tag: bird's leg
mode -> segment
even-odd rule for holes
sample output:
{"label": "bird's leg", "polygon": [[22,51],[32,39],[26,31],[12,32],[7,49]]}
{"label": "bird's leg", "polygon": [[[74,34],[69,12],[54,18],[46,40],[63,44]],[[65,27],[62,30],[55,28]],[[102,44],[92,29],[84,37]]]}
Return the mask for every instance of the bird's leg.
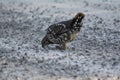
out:
{"label": "bird's leg", "polygon": [[62,50],[66,50],[67,48],[66,43],[63,43],[58,46],[56,46],[56,48]]}
{"label": "bird's leg", "polygon": [[67,49],[66,43],[63,43],[61,47],[63,50]]}

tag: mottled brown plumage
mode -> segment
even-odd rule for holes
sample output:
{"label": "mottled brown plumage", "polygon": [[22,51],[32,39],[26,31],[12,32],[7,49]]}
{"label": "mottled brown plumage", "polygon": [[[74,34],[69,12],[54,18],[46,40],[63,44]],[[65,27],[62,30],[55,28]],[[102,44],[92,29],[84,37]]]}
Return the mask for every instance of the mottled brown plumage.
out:
{"label": "mottled brown plumage", "polygon": [[63,50],[64,50],[68,47],[66,47],[66,43],[67,43],[75,39],[76,35],[80,30],[82,26],[83,23],[82,22],[83,18],[84,20],[85,15],[82,13],[77,13],[74,18],[69,20],[60,22],[52,25],[48,27],[47,32],[47,33],[43,39],[42,42],[42,47],[45,48],[45,46],[49,45],[50,44],[58,44],[60,45],[56,47]]}

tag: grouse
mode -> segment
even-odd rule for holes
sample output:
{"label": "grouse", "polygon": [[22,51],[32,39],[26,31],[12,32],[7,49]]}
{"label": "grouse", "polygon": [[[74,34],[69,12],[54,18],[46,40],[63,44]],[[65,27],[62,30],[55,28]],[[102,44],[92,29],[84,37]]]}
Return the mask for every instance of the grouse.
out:
{"label": "grouse", "polygon": [[47,29],[47,32],[45,36],[42,40],[41,43],[42,43],[42,47],[45,48],[50,44],[57,44],[60,45],[55,47],[62,50],[65,50],[67,48],[66,43],[67,43],[75,39],[76,35],[80,30],[83,24],[83,20],[85,16],[85,14],[81,13],[77,13],[72,19],[65,21],[64,21],[57,23],[54,24],[49,26]]}

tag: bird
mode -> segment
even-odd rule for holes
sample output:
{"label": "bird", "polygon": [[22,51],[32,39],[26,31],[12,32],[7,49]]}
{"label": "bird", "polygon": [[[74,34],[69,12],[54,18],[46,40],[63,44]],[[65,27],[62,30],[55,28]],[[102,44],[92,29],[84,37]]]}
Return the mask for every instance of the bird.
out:
{"label": "bird", "polygon": [[46,30],[46,34],[43,38],[41,42],[43,48],[45,48],[50,44],[58,44],[58,46],[56,46],[56,48],[62,50],[66,50],[67,48],[67,43],[73,41],[76,37],[76,35],[80,32],[81,28],[83,25],[83,20],[85,16],[85,14],[80,12],[78,13],[71,19],[64,21],[60,21],[62,22],[55,23],[49,26]]}

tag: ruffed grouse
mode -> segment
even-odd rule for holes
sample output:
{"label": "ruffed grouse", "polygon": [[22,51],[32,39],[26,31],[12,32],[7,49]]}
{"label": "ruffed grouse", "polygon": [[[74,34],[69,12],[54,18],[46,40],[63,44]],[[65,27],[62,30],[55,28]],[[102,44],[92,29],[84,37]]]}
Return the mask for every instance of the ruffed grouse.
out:
{"label": "ruffed grouse", "polygon": [[44,48],[50,44],[56,44],[60,45],[55,47],[63,50],[64,50],[68,47],[66,47],[66,43],[67,43],[75,39],[76,35],[80,30],[83,24],[83,22],[82,22],[85,16],[85,14],[81,13],[77,13],[74,18],[69,20],[60,22],[49,26],[47,30],[47,32],[44,38],[43,37],[41,44],[42,42],[42,47]]}

